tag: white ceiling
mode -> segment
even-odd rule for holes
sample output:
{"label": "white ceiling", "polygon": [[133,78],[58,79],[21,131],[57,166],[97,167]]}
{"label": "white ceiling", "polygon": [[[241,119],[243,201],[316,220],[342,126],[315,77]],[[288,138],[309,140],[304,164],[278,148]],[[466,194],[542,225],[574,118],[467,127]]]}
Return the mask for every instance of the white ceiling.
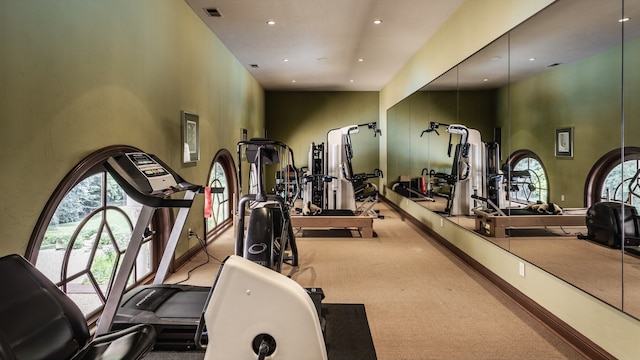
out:
{"label": "white ceiling", "polygon": [[[309,91],[379,91],[434,33],[465,0],[185,0],[194,11],[266,90]],[[217,9],[222,17],[210,17],[206,11],[207,7]],[[383,20],[379,26],[372,22],[377,19]],[[275,25],[267,25],[268,20],[276,21]]]}
{"label": "white ceiling", "polygon": [[[194,11],[267,91],[379,91],[424,44],[465,0],[185,0]],[[466,75],[444,76],[429,86],[433,89],[472,88],[494,88],[526,76],[549,70],[549,64],[566,64],[619,44],[621,40],[620,25],[617,21],[623,12],[622,3],[611,0],[560,0],[512,31],[509,39],[503,38],[491,44],[463,64]],[[624,14],[632,19],[625,23],[625,41],[640,37],[640,0],[624,0]],[[220,11],[221,17],[210,17],[206,11],[209,7]],[[379,26],[372,22],[377,19],[383,20]],[[268,20],[276,21],[275,25],[267,25]],[[528,61],[533,56],[537,61]]]}

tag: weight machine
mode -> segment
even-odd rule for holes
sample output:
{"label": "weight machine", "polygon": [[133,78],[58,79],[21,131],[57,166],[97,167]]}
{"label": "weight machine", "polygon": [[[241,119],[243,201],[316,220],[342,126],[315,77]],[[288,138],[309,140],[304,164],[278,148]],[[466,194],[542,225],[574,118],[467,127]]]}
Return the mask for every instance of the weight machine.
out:
{"label": "weight machine", "polygon": [[[366,180],[383,176],[380,170],[376,169],[371,174],[353,172],[352,161],[354,154],[350,135],[358,133],[361,127],[366,127],[374,131],[374,137],[382,133],[375,122],[357,125],[351,125],[340,128],[329,130],[327,134],[327,146],[325,150],[325,175],[332,179],[325,188],[325,208],[331,210],[349,210],[362,213],[368,213],[376,202],[378,193],[376,185]],[[358,207],[356,201],[363,203]]]}
{"label": "weight machine", "polygon": [[317,144],[312,143],[309,153],[308,160],[308,168],[302,179],[303,193],[303,201],[305,205],[312,204],[321,209],[326,209],[325,184],[330,183],[334,180],[334,178],[325,174],[324,154],[325,155],[324,143]]}
{"label": "weight machine", "polygon": [[[473,215],[472,211],[477,205],[472,196],[485,197],[485,169],[487,161],[485,145],[482,141],[480,131],[458,124],[446,124],[431,122],[430,127],[422,132],[420,136],[433,132],[438,135],[439,126],[444,126],[449,134],[449,141],[447,155],[454,158],[450,173],[432,172],[435,181],[446,183],[449,187],[448,193],[434,195],[445,197],[447,202],[444,212],[448,215]],[[454,135],[459,135],[459,140],[454,149]]]}

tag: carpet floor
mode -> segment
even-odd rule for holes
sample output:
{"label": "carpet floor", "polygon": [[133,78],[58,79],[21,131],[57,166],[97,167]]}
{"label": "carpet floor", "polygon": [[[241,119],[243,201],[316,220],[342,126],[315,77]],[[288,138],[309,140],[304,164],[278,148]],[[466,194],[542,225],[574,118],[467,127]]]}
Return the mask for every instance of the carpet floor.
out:
{"label": "carpet floor", "polygon": [[[416,229],[383,203],[378,203],[376,207],[385,218],[373,220],[377,236],[372,238],[348,237],[297,237],[301,265],[295,268],[286,266],[283,272],[304,287],[322,287],[326,296],[324,303],[364,304],[370,331],[378,360],[460,359],[583,359],[584,357],[479,274],[429,236]],[[183,282],[198,285],[212,285],[219,263],[213,259],[201,267],[208,256],[201,252],[169,278],[168,283]],[[211,256],[221,260],[233,252],[234,231],[230,228],[207,247]],[[168,360],[166,353],[153,352],[146,358]],[[182,360],[201,358],[185,354],[177,355]]]}

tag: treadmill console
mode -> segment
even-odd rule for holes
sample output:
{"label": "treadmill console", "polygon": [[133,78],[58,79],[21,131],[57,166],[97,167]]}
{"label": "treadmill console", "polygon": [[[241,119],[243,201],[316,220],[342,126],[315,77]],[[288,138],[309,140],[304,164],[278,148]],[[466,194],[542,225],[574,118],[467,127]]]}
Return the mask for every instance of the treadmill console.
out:
{"label": "treadmill console", "polygon": [[124,158],[131,162],[135,168],[142,174],[143,178],[139,179],[146,180],[152,192],[163,192],[168,189],[174,188],[178,185],[173,175],[148,154],[141,152],[136,153],[126,153]]}
{"label": "treadmill console", "polygon": [[156,207],[190,207],[193,199],[172,199],[170,195],[180,192],[189,190],[200,193],[201,187],[187,182],[167,165],[154,155],[143,152],[128,152],[110,157],[104,164],[107,170],[130,197],[142,204]]}

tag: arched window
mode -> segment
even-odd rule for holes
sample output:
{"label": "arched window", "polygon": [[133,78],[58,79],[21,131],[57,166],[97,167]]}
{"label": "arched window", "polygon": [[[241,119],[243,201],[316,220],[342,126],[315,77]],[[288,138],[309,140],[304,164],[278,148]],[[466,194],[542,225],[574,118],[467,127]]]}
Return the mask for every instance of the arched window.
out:
{"label": "arched window", "polygon": [[509,195],[511,200],[524,203],[547,202],[549,201],[548,181],[545,169],[540,159],[536,154],[529,150],[518,150],[509,157],[508,163],[511,164],[512,174],[509,180]]}
{"label": "arched window", "polygon": [[235,166],[233,162],[233,158],[230,152],[226,150],[220,150],[214,157],[207,182],[212,191],[212,216],[205,221],[207,234],[213,235],[219,230],[232,222],[232,195],[236,193],[236,183],[237,185]]}
{"label": "arched window", "polygon": [[[90,321],[94,320],[102,310],[118,268],[128,245],[132,230],[138,216],[141,205],[132,200],[106,171],[102,164],[112,155],[139,150],[129,146],[112,146],[95,152],[84,159],[63,179],[49,200],[39,218],[30,240],[27,256],[32,263],[63,290],[79,307]],[[160,221],[155,220],[151,226],[157,235],[147,237],[139,254],[129,283],[131,287],[141,282],[154,271],[156,264],[154,253],[158,243],[166,231]],[[167,216],[166,212],[158,212],[156,217]]]}
{"label": "arched window", "polygon": [[629,192],[629,183],[640,168],[640,148],[634,147],[628,147],[624,149],[624,157],[620,148],[612,151],[611,151],[600,158],[595,164],[591,170],[588,177],[585,191],[586,197],[586,205],[590,206],[597,202],[604,201],[615,201],[628,203],[633,205],[640,210],[640,197]]}

